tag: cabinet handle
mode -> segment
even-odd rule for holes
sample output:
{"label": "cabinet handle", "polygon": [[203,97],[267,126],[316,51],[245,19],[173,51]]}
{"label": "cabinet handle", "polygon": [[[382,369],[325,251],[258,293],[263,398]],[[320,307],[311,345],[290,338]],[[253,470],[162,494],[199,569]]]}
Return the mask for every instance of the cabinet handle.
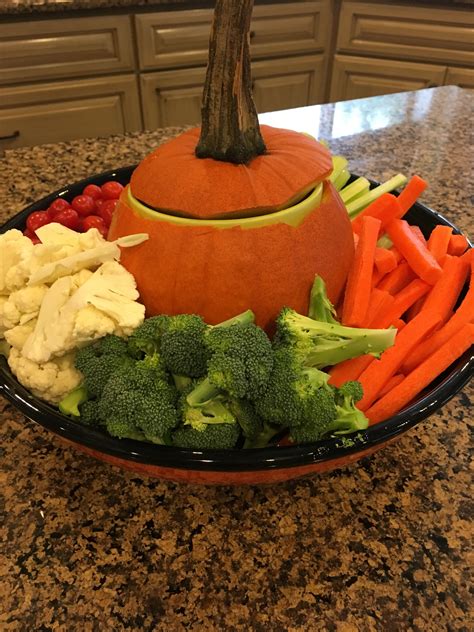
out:
{"label": "cabinet handle", "polygon": [[19,137],[20,135],[20,131],[17,130],[12,133],[13,134],[2,136],[0,136],[0,141],[14,139]]}

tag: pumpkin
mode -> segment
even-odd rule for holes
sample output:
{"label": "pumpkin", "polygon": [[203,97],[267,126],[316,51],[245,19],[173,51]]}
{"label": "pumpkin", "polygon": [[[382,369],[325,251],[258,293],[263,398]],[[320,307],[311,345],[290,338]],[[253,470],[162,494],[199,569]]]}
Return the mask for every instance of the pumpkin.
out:
{"label": "pumpkin", "polygon": [[[248,37],[253,0],[217,0],[210,41],[209,60],[203,98],[202,125],[181,135],[158,148],[137,167],[116,208],[109,235],[111,239],[134,232],[150,234],[147,242],[123,252],[121,262],[134,276],[148,316],[160,313],[198,313],[212,325],[249,308],[255,312],[257,324],[268,328],[282,306],[287,305],[303,313],[307,310],[310,289],[315,275],[320,274],[325,281],[330,299],[336,303],[342,291],[353,256],[354,247],[350,220],[338,194],[327,178],[333,168],[330,153],[323,145],[304,134],[259,125],[251,91],[249,46]],[[297,202],[309,194],[302,203],[306,212],[294,222],[293,210],[301,208]],[[318,182],[323,195],[315,201]]]}

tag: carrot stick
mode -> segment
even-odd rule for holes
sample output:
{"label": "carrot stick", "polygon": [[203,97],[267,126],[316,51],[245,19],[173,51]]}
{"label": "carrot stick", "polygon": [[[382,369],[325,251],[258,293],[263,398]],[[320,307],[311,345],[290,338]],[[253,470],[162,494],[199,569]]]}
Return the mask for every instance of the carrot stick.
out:
{"label": "carrot stick", "polygon": [[370,423],[373,424],[387,419],[407,405],[418,394],[455,361],[474,343],[474,324],[469,323],[465,325],[415,369],[396,387],[365,411]]}
{"label": "carrot stick", "polygon": [[[378,301],[374,306],[374,310],[369,315],[367,327],[377,329],[384,328],[383,322],[385,322],[385,315],[392,307],[396,299],[388,292],[379,290],[378,291],[382,293]],[[374,288],[373,292],[374,290],[378,288]]]}
{"label": "carrot stick", "polygon": [[396,386],[402,382],[406,378],[402,373],[398,373],[392,376],[384,386],[379,390],[378,398],[382,397],[388,393]]}
{"label": "carrot stick", "polygon": [[387,232],[390,238],[416,274],[423,280],[433,286],[442,274],[442,269],[428,249],[412,232],[408,223],[404,220],[393,220],[387,227]]}
{"label": "carrot stick", "polygon": [[397,199],[393,194],[385,193],[370,204],[352,221],[352,229],[355,234],[360,234],[362,227],[363,218],[368,216],[380,219],[381,223],[381,228],[392,220],[393,218],[400,217],[401,210]]}
{"label": "carrot stick", "polygon": [[375,315],[386,310],[388,306],[390,306],[392,302],[387,302],[387,296],[391,297],[391,295],[384,291],[380,290],[376,288],[372,288],[371,294],[370,296],[368,309],[365,317],[361,326],[369,328],[374,316]]}
{"label": "carrot stick", "polygon": [[402,211],[401,217],[408,211],[427,187],[428,183],[419,176],[415,175],[410,180],[398,196],[398,202]]}
{"label": "carrot stick", "polygon": [[357,405],[361,410],[367,410],[379,396],[379,392],[392,376],[399,370],[405,359],[411,352],[441,321],[441,316],[435,312],[425,312],[424,314],[420,314],[409,323],[397,334],[394,345],[385,351],[379,359],[375,359],[361,374],[358,379],[362,384],[364,395]]}
{"label": "carrot stick", "polygon": [[448,254],[458,256],[462,255],[468,248],[469,244],[466,237],[460,234],[456,234],[451,236],[448,246],[448,251],[447,249]]}
{"label": "carrot stick", "polygon": [[423,310],[433,310],[439,312],[442,318],[442,323],[446,322],[457,301],[467,279],[469,268],[469,262],[459,257],[449,257],[446,261],[443,267],[443,274],[427,295],[423,305]]}
{"label": "carrot stick", "polygon": [[418,299],[426,294],[430,290],[430,285],[420,279],[415,279],[394,296],[394,300],[392,306],[381,315],[380,323],[377,328],[385,328],[390,326],[406,312]]}
{"label": "carrot stick", "polygon": [[372,286],[372,277],[374,266],[374,259],[377,240],[381,223],[379,219],[368,216],[362,220],[362,226],[354,256],[353,264],[349,272],[344,298],[342,316],[342,324],[350,326],[359,326],[365,317],[368,308]]}
{"label": "carrot stick", "polygon": [[407,310],[406,315],[406,319],[408,323],[411,320],[413,320],[423,307],[424,303],[426,299],[426,295],[425,295],[420,298]]}
{"label": "carrot stick", "polygon": [[451,227],[438,224],[432,231],[428,240],[428,248],[438,262],[439,264],[448,251],[448,246],[452,233],[452,229]]}
{"label": "carrot stick", "polygon": [[378,284],[377,288],[388,292],[392,294],[395,294],[405,287],[410,282],[415,279],[416,275],[415,274],[407,262],[402,261],[393,271],[385,276]]}
{"label": "carrot stick", "polygon": [[422,231],[421,230],[419,226],[414,225],[410,225],[410,229],[415,236],[426,246],[427,246],[427,242]]}
{"label": "carrot stick", "polygon": [[403,371],[407,373],[411,372],[427,358],[434,350],[439,348],[450,340],[457,331],[458,331],[466,324],[474,322],[474,258],[472,258],[471,267],[471,271],[470,286],[461,304],[449,320],[437,331],[433,333],[429,340],[423,342],[411,355],[404,363]]}
{"label": "carrot stick", "polygon": [[339,387],[346,382],[352,380],[357,380],[359,376],[370,364],[375,358],[371,354],[368,354],[347,360],[337,364],[329,370],[330,377],[328,383],[334,386]]}
{"label": "carrot stick", "polygon": [[381,273],[386,274],[396,268],[397,264],[397,259],[395,255],[391,250],[384,248],[377,247],[375,251],[374,264],[375,262],[376,271]]}
{"label": "carrot stick", "polygon": [[406,326],[407,323],[402,319],[400,317],[393,322],[393,326],[399,331]]}

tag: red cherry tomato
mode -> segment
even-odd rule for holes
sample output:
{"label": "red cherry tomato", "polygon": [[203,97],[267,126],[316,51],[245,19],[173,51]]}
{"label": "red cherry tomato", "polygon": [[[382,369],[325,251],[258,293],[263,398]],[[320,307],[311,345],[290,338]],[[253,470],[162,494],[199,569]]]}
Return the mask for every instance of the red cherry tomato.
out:
{"label": "red cherry tomato", "polygon": [[59,223],[73,230],[78,230],[80,223],[78,213],[74,209],[70,208],[62,211],[55,216],[55,222]]}
{"label": "red cherry tomato", "polygon": [[48,213],[52,221],[55,218],[56,214],[71,207],[70,204],[64,198],[58,198],[52,202],[48,208]]}
{"label": "red cherry tomato", "polygon": [[110,181],[103,184],[101,188],[103,199],[118,199],[124,187],[118,182],[114,181]]}
{"label": "red cherry tomato", "polygon": [[92,184],[88,184],[84,189],[82,193],[82,195],[91,197],[95,200],[102,198],[102,193],[101,189],[98,185]]}
{"label": "red cherry tomato", "polygon": [[26,225],[29,230],[34,233],[39,228],[51,222],[51,219],[47,211],[37,211],[31,213],[28,217],[26,221]]}
{"label": "red cherry tomato", "polygon": [[80,195],[73,198],[71,206],[80,216],[85,217],[95,212],[95,203],[94,199],[88,196],[84,195]]}
{"label": "red cherry tomato", "polygon": [[100,217],[95,215],[90,215],[82,220],[82,227],[85,232],[92,228],[96,228],[105,238],[108,232],[108,228],[105,224],[104,220]]}
{"label": "red cherry tomato", "polygon": [[27,229],[23,231],[23,235],[26,237],[27,237],[35,244],[41,243],[40,239],[38,238],[36,234],[28,229]]}
{"label": "red cherry tomato", "polygon": [[112,219],[113,214],[115,210],[118,200],[105,200],[98,210],[98,214],[103,220],[106,226],[109,227]]}

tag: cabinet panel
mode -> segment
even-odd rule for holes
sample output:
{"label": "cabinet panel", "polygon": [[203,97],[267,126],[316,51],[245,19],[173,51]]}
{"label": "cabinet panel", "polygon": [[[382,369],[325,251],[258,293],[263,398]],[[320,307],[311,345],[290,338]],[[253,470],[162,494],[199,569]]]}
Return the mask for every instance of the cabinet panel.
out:
{"label": "cabinet panel", "polygon": [[0,31],[0,83],[15,83],[29,81],[36,81],[61,77],[67,79],[72,76],[100,74],[132,70],[134,66],[131,25],[128,16],[99,16],[92,17],[10,23],[2,25]]}
{"label": "cabinet panel", "polygon": [[448,67],[445,79],[445,85],[456,85],[462,88],[470,89],[474,89],[474,69],[470,68],[460,68]]}
{"label": "cabinet panel", "polygon": [[[136,15],[136,26],[140,65],[141,69],[149,69],[205,65],[207,61],[209,36],[213,13],[211,8],[185,11],[175,11]],[[330,0],[317,1],[254,7],[250,35],[252,59],[300,53],[309,53],[324,50],[328,42],[331,21]]]}
{"label": "cabinet panel", "polygon": [[390,3],[372,3],[352,1],[343,3],[340,18],[337,45],[337,51],[351,53],[393,57],[401,59],[436,61],[446,64],[474,64],[474,12],[455,9],[448,10],[438,7],[397,5]]}
{"label": "cabinet panel", "polygon": [[[252,66],[253,87],[257,110],[262,112],[303,106],[321,102],[323,97],[325,58],[322,54],[302,57],[254,62]],[[146,129],[154,129],[160,127],[198,124],[201,116],[201,104],[203,84],[205,79],[205,67],[199,68],[141,74],[141,84],[144,115],[144,124]]]}
{"label": "cabinet panel", "polygon": [[446,67],[427,64],[414,63],[402,61],[336,55],[334,59],[330,96],[330,101],[336,101],[361,98],[443,85]]}
{"label": "cabinet panel", "polygon": [[98,137],[141,130],[141,121],[136,80],[134,75],[101,78],[16,87],[0,88],[0,136],[6,136],[18,131],[19,135],[14,139],[0,142],[1,149],[90,137]]}

